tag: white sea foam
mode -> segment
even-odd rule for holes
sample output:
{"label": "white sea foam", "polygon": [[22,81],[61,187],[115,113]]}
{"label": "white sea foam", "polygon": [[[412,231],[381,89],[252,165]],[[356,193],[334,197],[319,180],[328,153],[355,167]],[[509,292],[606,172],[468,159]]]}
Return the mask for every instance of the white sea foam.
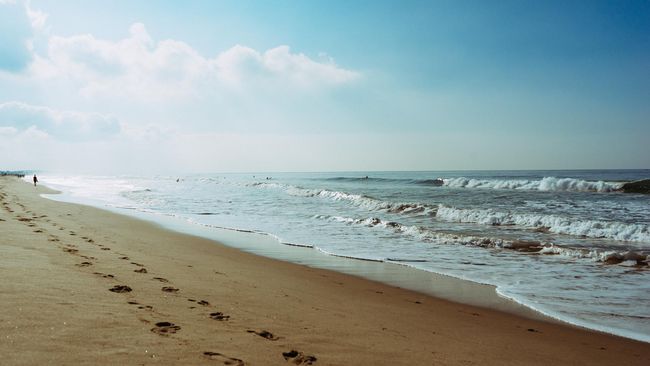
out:
{"label": "white sea foam", "polygon": [[[586,177],[587,181],[568,178],[528,179],[525,174],[510,180],[485,176],[466,184],[477,189],[444,189],[441,181],[429,179],[431,174],[390,174],[385,178],[323,180],[320,173],[316,178],[290,175],[252,183],[249,175],[217,177],[187,176],[176,185],[176,177],[129,178],[117,177],[98,178],[76,177],[70,186],[78,193],[90,189],[84,196],[95,199],[101,197],[121,199],[112,203],[137,216],[142,212],[176,217],[210,228],[224,228],[272,237],[286,245],[310,246],[324,253],[358,259],[369,259],[404,264],[417,268],[493,285],[513,299],[554,316],[598,329],[613,329],[620,334],[626,330],[638,330],[644,340],[650,332],[650,317],[645,306],[648,290],[647,280],[650,245],[611,239],[600,240],[555,234],[568,232],[572,235],[587,235],[575,228],[582,227],[593,237],[601,237],[600,230],[615,238],[628,239],[646,233],[643,225],[648,225],[647,197],[621,194],[590,194],[565,192],[561,194],[540,194],[539,190],[605,192],[618,183],[605,183],[599,188],[597,179],[624,180],[628,176],[585,174],[571,176]],[[506,228],[491,225],[513,225]]]}
{"label": "white sea foam", "polygon": [[424,227],[404,225],[395,222],[385,221],[375,217],[363,218],[353,218],[337,216],[316,215],[314,218],[334,221],[352,225],[360,225],[368,227],[385,229],[412,237],[418,240],[437,244],[456,245],[513,250],[530,253],[536,253],[542,255],[555,255],[575,259],[582,259],[613,264],[646,262],[650,259],[650,255],[626,250],[620,251],[577,248],[564,247],[553,243],[544,243],[533,241],[510,240],[506,239],[468,235],[446,233],[432,230]]}
{"label": "white sea foam", "polygon": [[121,197],[121,193],[147,189],[135,184],[130,180],[116,177],[92,176],[67,176],[43,175],[38,177],[39,181],[49,187],[65,192],[78,199],[85,199],[107,203],[111,203],[128,204]]}
{"label": "white sea foam", "polygon": [[375,217],[363,218],[351,218],[347,217],[319,215],[315,217],[321,219],[326,219],[343,223],[386,229],[395,232],[404,234],[425,242],[434,242],[440,244],[452,244],[482,247],[497,248],[506,248],[510,246],[511,241],[495,238],[482,237],[466,235],[461,235],[445,233],[436,231],[423,227],[411,225],[403,225],[399,223],[391,221],[386,221]]}
{"label": "white sea foam", "polygon": [[384,201],[363,195],[329,190],[307,189],[299,187],[274,183],[259,183],[254,186],[266,188],[282,188],[290,195],[302,197],[318,197],[330,199],[336,201],[346,201],[356,206],[372,211],[409,214],[424,212],[428,214],[435,215],[438,219],[450,222],[471,223],[496,226],[507,225],[516,225],[531,228],[540,228],[554,233],[595,238],[605,238],[623,241],[650,243],[650,226],[641,224],[631,224],[598,220],[582,220],[556,215],[525,213],[523,214],[497,211],[492,209],[461,209],[443,205],[433,206],[420,203],[401,203]]}
{"label": "white sea foam", "polygon": [[527,190],[550,191],[598,192],[611,192],[619,190],[622,186],[622,183],[599,181],[589,181],[571,178],[567,178],[545,177],[540,180],[512,180],[482,179],[459,177],[455,178],[443,179],[444,186],[455,188],[471,188],[494,189],[508,189]]}
{"label": "white sea foam", "polygon": [[304,197],[318,197],[330,199],[336,201],[346,201],[356,206],[372,211],[379,211],[404,214],[423,213],[434,215],[439,219],[450,222],[471,223],[496,226],[505,225],[516,225],[531,228],[541,228],[553,233],[594,238],[605,238],[623,241],[650,243],[650,226],[641,224],[632,224],[594,220],[587,220],[573,219],[557,215],[539,214],[523,214],[497,211],[492,209],[460,209],[443,205],[435,207],[419,203],[403,203],[389,202],[358,194],[327,190],[307,189],[299,187],[274,183],[258,183],[257,187],[284,189],[289,195]]}
{"label": "white sea foam", "polygon": [[307,189],[295,186],[275,183],[255,183],[248,186],[263,188],[277,188],[284,189],[287,194],[299,197],[317,197],[329,199],[335,201],[346,201],[356,206],[372,211],[384,211],[394,213],[402,213],[407,214],[435,212],[436,208],[428,205],[417,203],[403,203],[383,201],[375,198],[363,195],[323,189]]}
{"label": "white sea foam", "polygon": [[650,243],[650,226],[641,224],[632,224],[594,220],[581,220],[555,215],[533,214],[526,214],[503,212],[490,209],[462,209],[440,205],[437,211],[436,217],[444,221],[467,223],[476,223],[486,225],[515,225],[533,228],[542,228],[554,233],[588,237],[593,238],[607,238],[622,241],[630,241]]}

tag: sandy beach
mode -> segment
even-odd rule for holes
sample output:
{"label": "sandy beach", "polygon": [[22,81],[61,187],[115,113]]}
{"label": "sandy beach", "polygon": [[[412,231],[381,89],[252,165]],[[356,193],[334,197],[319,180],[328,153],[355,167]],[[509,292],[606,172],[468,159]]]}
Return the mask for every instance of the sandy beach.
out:
{"label": "sandy beach", "polygon": [[489,309],[460,304],[344,274],[302,266],[245,253],[210,240],[169,231],[153,224],[87,206],[50,201],[37,194],[50,192],[46,187],[34,187],[16,178],[4,177],[0,179],[0,308],[2,365],[75,364],[264,365],[306,364],[325,365],[645,365],[650,363],[650,344]]}

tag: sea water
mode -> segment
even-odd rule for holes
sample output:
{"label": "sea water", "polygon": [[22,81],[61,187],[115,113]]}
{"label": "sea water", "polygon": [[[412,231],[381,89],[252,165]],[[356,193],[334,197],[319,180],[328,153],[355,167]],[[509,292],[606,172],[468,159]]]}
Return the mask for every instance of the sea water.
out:
{"label": "sea water", "polygon": [[572,171],[476,171],[219,174],[153,177],[41,175],[40,180],[49,186],[62,190],[75,200],[95,205],[148,213],[170,215],[195,225],[272,234],[280,244],[305,246],[332,255],[397,263],[420,269],[496,286],[499,294],[548,315],[574,324],[650,342],[650,268],[647,264],[650,253],[650,195],[621,193],[619,189],[624,182],[650,178],[650,170]]}

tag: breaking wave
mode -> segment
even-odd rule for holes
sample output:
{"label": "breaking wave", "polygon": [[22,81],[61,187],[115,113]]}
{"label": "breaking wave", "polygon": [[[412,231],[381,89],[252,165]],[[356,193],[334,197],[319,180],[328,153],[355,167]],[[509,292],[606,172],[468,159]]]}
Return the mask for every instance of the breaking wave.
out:
{"label": "breaking wave", "polygon": [[620,190],[623,184],[618,182],[589,181],[571,178],[567,178],[545,177],[540,180],[503,180],[481,179],[459,177],[457,178],[443,179],[443,186],[455,188],[501,189],[533,190],[542,191],[560,191],[583,192],[612,192]]}
{"label": "breaking wave", "polygon": [[624,182],[589,181],[580,179],[572,178],[545,177],[541,179],[482,179],[462,177],[446,178],[416,179],[403,179],[368,177],[335,177],[322,179],[326,181],[355,182],[390,183],[412,184],[437,187],[442,186],[453,188],[484,189],[499,189],[506,190],[510,189],[525,190],[550,191],[591,192],[613,192],[618,191],[623,187]]}
{"label": "breaking wave", "polygon": [[376,217],[362,218],[353,218],[336,216],[316,215],[314,219],[323,219],[348,224],[388,230],[394,233],[403,234],[424,242],[439,244],[468,246],[509,250],[526,253],[534,253],[542,255],[556,255],[576,259],[585,259],[608,264],[626,264],[647,266],[650,259],[650,253],[625,250],[621,251],[564,247],[550,242],[544,243],[539,241],[525,240],[514,240],[439,232],[425,227],[404,225],[396,222],[382,220]]}
{"label": "breaking wave", "polygon": [[295,186],[272,183],[254,183],[249,186],[264,188],[279,188],[284,189],[287,194],[300,197],[317,197],[330,199],[336,201],[346,201],[355,206],[363,208],[372,211],[381,211],[393,213],[406,214],[435,213],[437,207],[419,203],[401,203],[384,201],[365,195],[342,192],[323,189],[307,189]]}
{"label": "breaking wave", "polygon": [[282,188],[288,195],[303,197],[317,197],[330,199],[336,201],[345,201],[357,207],[363,208],[369,211],[375,211],[409,215],[418,214],[425,214],[448,222],[471,223],[495,226],[515,225],[560,234],[593,238],[604,238],[623,241],[650,243],[650,226],[641,224],[632,224],[594,220],[577,220],[557,215],[501,212],[490,209],[462,209],[441,205],[431,205],[420,203],[401,203],[384,201],[365,195],[320,189],[307,189],[295,186],[272,183],[255,183],[254,186],[269,188]]}
{"label": "breaking wave", "polygon": [[595,238],[605,238],[623,241],[629,241],[650,243],[650,226],[641,224],[632,224],[594,220],[575,220],[565,217],[556,215],[526,214],[501,212],[490,209],[462,209],[440,205],[437,210],[436,218],[450,222],[473,223],[496,226],[507,225],[515,225],[547,231],[554,233]]}

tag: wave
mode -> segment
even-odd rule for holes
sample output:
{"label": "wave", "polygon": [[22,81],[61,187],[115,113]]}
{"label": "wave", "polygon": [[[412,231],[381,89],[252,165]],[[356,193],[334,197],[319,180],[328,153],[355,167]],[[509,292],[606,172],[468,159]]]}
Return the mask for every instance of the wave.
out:
{"label": "wave", "polygon": [[623,186],[624,182],[589,181],[581,179],[571,178],[545,177],[541,179],[486,179],[462,177],[444,178],[440,177],[425,179],[388,178],[366,177],[335,177],[320,179],[326,181],[356,182],[391,183],[412,184],[439,187],[478,189],[523,190],[551,191],[570,192],[611,192],[620,191]]}
{"label": "wave", "polygon": [[443,244],[457,244],[480,247],[493,248],[502,248],[507,247],[509,241],[505,239],[452,234],[435,231],[421,226],[404,225],[400,223],[392,221],[386,221],[376,217],[362,218],[353,218],[337,216],[317,215],[313,218],[320,219],[324,219],[352,225],[357,225],[376,228],[381,228],[389,230],[395,233],[398,233],[413,237],[424,242],[433,242]]}
{"label": "wave", "polygon": [[[378,228],[409,236],[421,241],[430,243],[452,245],[458,245],[509,250],[530,254],[549,255],[556,255],[576,259],[586,259],[607,264],[625,264],[647,266],[650,259],[650,254],[646,252],[604,250],[566,247],[549,242],[543,242],[531,240],[514,240],[458,234],[452,234],[433,230],[425,227],[404,225],[397,222],[381,220],[375,217],[363,218],[352,218],[336,216],[316,215],[314,219],[323,219],[351,225],[358,225],[373,228]],[[391,259],[385,260],[398,261],[419,261],[421,260]]]}
{"label": "wave", "polygon": [[[448,178],[416,179],[396,179],[374,178],[336,177],[324,179],[329,181],[364,182],[389,182],[439,187],[477,189],[518,190],[544,191],[547,192],[598,192],[602,193],[611,192],[620,192],[625,182],[588,181],[580,179],[570,178],[545,177],[541,179],[533,179],[531,180],[519,179],[502,180],[498,179],[482,179],[462,177]],[[272,187],[288,186],[278,183],[256,182],[247,185],[251,186]]]}
{"label": "wave", "polygon": [[442,179],[444,186],[454,188],[498,189],[505,190],[509,189],[520,190],[554,191],[565,192],[612,192],[619,191],[624,184],[619,182],[589,181],[572,178],[567,178],[545,177],[540,180],[512,180],[480,179],[460,177],[454,178]]}
{"label": "wave", "polygon": [[507,225],[516,225],[554,233],[594,238],[606,238],[621,241],[628,241],[650,243],[650,226],[641,224],[632,224],[594,220],[577,220],[566,217],[555,215],[529,214],[501,212],[490,209],[462,209],[440,205],[436,213],[436,218],[450,222],[473,223],[496,226]]}
{"label": "wave", "polygon": [[650,226],[641,224],[632,224],[594,220],[578,220],[563,216],[556,215],[501,212],[490,209],[462,209],[441,205],[431,205],[420,203],[401,203],[384,201],[368,196],[337,191],[314,189],[307,189],[295,186],[273,183],[255,183],[254,186],[269,188],[283,188],[287,194],[302,197],[317,197],[330,199],[336,201],[346,201],[355,206],[363,208],[369,211],[386,212],[396,214],[415,215],[428,215],[447,222],[474,223],[484,225],[499,226],[514,225],[560,234],[593,238],[603,238],[624,241],[650,243]]}
{"label": "wave", "polygon": [[348,193],[339,191],[335,191],[324,189],[306,189],[301,187],[276,183],[253,183],[248,186],[263,188],[277,188],[284,189],[287,194],[299,197],[317,197],[329,199],[335,201],[346,201],[358,207],[361,207],[371,211],[381,211],[400,214],[433,214],[438,207],[419,203],[403,203],[383,201],[366,195]]}
{"label": "wave", "polygon": [[424,185],[441,186],[445,183],[441,178],[427,179],[411,179],[389,178],[382,178],[365,176],[363,177],[335,177],[320,179],[326,181],[353,182],[365,182],[388,183],[394,183],[413,184]]}

